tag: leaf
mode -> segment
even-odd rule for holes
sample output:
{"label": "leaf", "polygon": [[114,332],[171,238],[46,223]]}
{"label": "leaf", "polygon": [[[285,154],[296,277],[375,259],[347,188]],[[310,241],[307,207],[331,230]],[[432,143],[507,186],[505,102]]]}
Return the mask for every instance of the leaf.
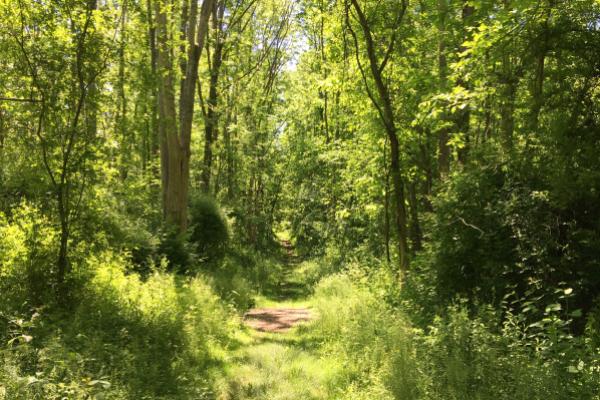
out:
{"label": "leaf", "polygon": [[88,381],[88,386],[100,386],[105,389],[107,389],[111,386],[110,382],[103,380],[93,380],[89,382]]}
{"label": "leaf", "polygon": [[28,376],[26,379],[26,383],[28,386],[39,382],[41,381],[37,378],[33,376]]}
{"label": "leaf", "polygon": [[569,366],[567,369],[568,372],[571,373],[575,374],[579,372],[577,368],[578,367],[573,366]]}
{"label": "leaf", "polygon": [[570,316],[574,318],[578,318],[582,317],[583,314],[581,309],[577,309],[570,313]]}
{"label": "leaf", "polygon": [[561,304],[557,303],[555,303],[547,306],[545,310],[546,313],[555,312],[562,310],[562,308]]}

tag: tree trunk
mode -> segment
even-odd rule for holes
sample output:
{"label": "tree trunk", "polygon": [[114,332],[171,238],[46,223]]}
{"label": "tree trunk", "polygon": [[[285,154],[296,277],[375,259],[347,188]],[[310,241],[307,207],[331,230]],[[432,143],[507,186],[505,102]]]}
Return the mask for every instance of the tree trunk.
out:
{"label": "tree trunk", "polygon": [[161,155],[163,216],[166,221],[184,229],[187,222],[186,206],[182,208],[180,203],[186,195],[182,186],[186,184],[182,171],[183,163],[179,138],[175,103],[173,63],[171,57],[171,49],[169,45],[168,15],[160,0],[156,0],[155,4],[156,8],[156,35],[157,55],[158,101],[159,116],[158,123],[161,140]]}
{"label": "tree trunk", "polygon": [[514,121],[514,116],[515,100],[517,88],[517,78],[515,77],[511,67],[511,61],[508,55],[504,55],[502,62],[503,75],[502,82],[502,96],[500,96],[500,126],[502,142],[506,151],[511,151],[513,147]]}
{"label": "tree trunk", "polygon": [[386,152],[387,154],[387,140],[386,140],[383,151],[384,151],[384,155],[383,159],[385,171],[386,171],[385,176],[384,201],[384,243],[385,245],[386,259],[389,264],[391,262],[390,247],[390,219],[389,202],[390,196],[390,186],[389,182],[390,178],[390,172],[387,163]]}
{"label": "tree trunk", "polygon": [[394,189],[396,214],[396,227],[398,234],[398,243],[399,263],[400,271],[404,277],[408,269],[409,262],[408,257],[407,222],[405,203],[404,186],[400,170],[399,153],[399,147],[398,140],[395,134],[389,136],[390,142],[390,155],[391,159],[390,168],[390,172]]}
{"label": "tree trunk", "polygon": [[416,185],[414,182],[410,182],[408,189],[409,189],[409,195],[410,217],[411,218],[410,225],[410,234],[412,246],[412,254],[414,254],[418,251],[422,249],[422,232],[420,226],[418,211],[418,203],[416,191]]}
{"label": "tree trunk", "polygon": [[[438,64],[439,86],[442,92],[446,91],[448,86],[447,78],[448,72],[446,53],[446,19],[448,11],[448,7],[447,0],[438,0],[438,28],[440,37],[438,43]],[[448,144],[449,138],[449,129],[445,127],[439,131],[439,138],[438,146],[439,150],[438,161],[438,175],[443,178],[449,173],[450,165],[450,148]]]}
{"label": "tree trunk", "polygon": [[202,189],[204,193],[210,193],[210,183],[212,172],[213,152],[213,148],[218,136],[218,122],[219,114],[217,109],[219,97],[218,86],[221,68],[223,60],[223,48],[224,44],[222,39],[223,31],[222,21],[225,9],[225,3],[221,2],[215,6],[213,14],[213,30],[215,37],[214,41],[215,45],[212,61],[210,65],[210,77],[209,94],[205,119],[204,165],[202,171]]}
{"label": "tree trunk", "polygon": [[[405,203],[404,185],[400,165],[399,143],[393,110],[393,106],[388,87],[384,81],[382,74],[387,60],[379,61],[376,52],[374,40],[366,17],[357,0],[350,0],[358,16],[358,20],[363,32],[371,74],[377,90],[377,100],[367,87],[371,100],[378,109],[390,143],[390,173],[394,190],[394,194],[396,213],[396,228],[398,235],[399,268],[403,278],[406,274],[409,266],[408,249],[407,218]],[[349,16],[347,22],[357,46],[357,39],[350,25]],[[364,72],[359,62],[359,67],[364,78]],[[396,24],[400,24],[401,18],[397,18]],[[356,47],[357,55],[357,60],[359,60],[358,47]],[[394,45],[392,41],[390,48]],[[368,84],[365,78],[365,84]]]}
{"label": "tree trunk", "polygon": [[[150,87],[150,128],[148,140],[149,150],[146,159],[150,159],[159,154],[160,143],[162,139],[162,135],[159,131],[158,114],[158,96],[157,85],[152,84]],[[153,82],[157,80],[157,58],[156,35],[156,28],[154,23],[153,8],[152,0],[147,0],[146,5],[147,9],[146,11],[148,23],[148,29],[147,33],[148,37],[148,46],[150,54],[150,61],[151,75]]]}
{"label": "tree trunk", "polygon": [[57,287],[59,295],[65,295],[65,280],[66,276],[69,271],[68,248],[69,234],[69,225],[68,206],[64,202],[69,200],[65,198],[64,185],[60,185],[56,188],[57,192],[58,211],[60,226],[60,235],[59,250],[57,260]]}
{"label": "tree trunk", "polygon": [[[470,138],[469,134],[470,126],[470,119],[471,113],[470,108],[467,104],[463,109],[459,111],[456,117],[456,124],[458,132],[462,134],[464,142],[463,144],[463,148],[459,149],[458,154],[458,161],[465,165],[470,145]],[[474,13],[475,9],[467,0],[463,0],[462,17],[463,27],[464,27],[463,31],[466,32],[466,27],[471,24],[471,19]],[[456,83],[465,89],[470,89],[468,84],[464,79],[459,78]],[[462,44],[459,49],[460,54],[467,49]],[[466,35],[463,40],[464,41],[468,40],[467,39]]]}
{"label": "tree trunk", "polygon": [[157,65],[159,89],[158,93],[159,113],[159,131],[161,135],[161,159],[163,194],[163,215],[166,222],[175,226],[182,232],[187,229],[187,210],[189,183],[189,170],[190,148],[194,103],[195,88],[198,77],[198,65],[205,38],[213,0],[203,0],[199,21],[197,17],[197,3],[192,1],[186,26],[186,37],[188,42],[184,73],[181,83],[181,88],[179,100],[179,121],[177,117],[174,88],[175,77],[171,55],[173,50],[169,40],[169,25],[165,7],[161,6],[160,1],[156,1],[156,13]]}
{"label": "tree trunk", "polygon": [[550,17],[550,10],[548,9],[542,28],[542,41],[541,46],[536,57],[535,73],[531,85],[530,91],[532,100],[533,100],[528,121],[528,134],[534,134],[537,132],[539,125],[539,115],[544,102],[543,95],[543,85],[545,77],[545,65],[546,57],[548,52],[549,32],[548,22]]}
{"label": "tree trunk", "polygon": [[115,120],[116,124],[116,131],[121,135],[121,154],[123,158],[120,173],[122,179],[126,178],[128,173],[128,169],[131,163],[132,139],[128,137],[127,120],[127,100],[125,87],[126,75],[125,67],[126,63],[125,56],[125,51],[127,38],[126,34],[127,20],[127,0],[122,3],[122,10],[120,28],[120,40],[118,52],[119,65],[118,66],[117,107]]}

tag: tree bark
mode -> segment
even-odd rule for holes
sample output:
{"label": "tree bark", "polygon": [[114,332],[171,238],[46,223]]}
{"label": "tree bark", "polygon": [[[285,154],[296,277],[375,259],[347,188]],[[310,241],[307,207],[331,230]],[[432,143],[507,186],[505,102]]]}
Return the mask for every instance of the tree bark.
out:
{"label": "tree bark", "polygon": [[210,64],[210,73],[209,96],[207,102],[207,108],[204,119],[205,123],[204,162],[202,173],[202,189],[204,193],[210,193],[210,184],[212,172],[213,150],[213,146],[217,139],[218,135],[218,122],[219,114],[217,108],[218,107],[219,95],[218,87],[221,67],[223,60],[223,49],[224,45],[223,38],[223,18],[226,4],[222,1],[216,4],[213,13],[214,50],[212,60]]}
{"label": "tree bark", "polygon": [[415,182],[410,182],[408,187],[409,191],[409,195],[410,217],[410,233],[412,248],[412,254],[414,254],[422,249],[422,233],[420,225],[418,210],[418,203],[416,190],[416,186]]}
{"label": "tree bark", "polygon": [[[448,7],[447,0],[438,0],[438,28],[439,32],[438,51],[438,64],[439,86],[442,92],[446,91],[448,86],[447,78],[448,72],[446,53],[446,19],[448,12]],[[449,173],[450,165],[450,149],[448,144],[449,138],[449,129],[446,126],[439,131],[438,153],[438,175],[443,178]]]}
{"label": "tree bark", "polygon": [[[470,135],[469,137],[471,109],[467,104],[463,109],[459,111],[456,117],[456,125],[458,132],[462,134],[464,139],[463,148],[459,149],[458,154],[458,161],[463,164],[466,163],[470,145]],[[474,13],[475,9],[467,0],[463,0],[462,17],[463,28],[471,24],[471,19]],[[459,78],[456,83],[465,89],[470,89],[468,84],[464,79]],[[465,45],[460,45],[459,52],[461,53],[465,51]],[[466,33],[466,28],[462,30]],[[463,40],[467,39],[466,35]]]}
{"label": "tree bark", "polygon": [[159,89],[158,93],[159,115],[159,131],[161,135],[161,157],[163,200],[163,216],[166,222],[175,226],[182,232],[187,229],[187,206],[188,200],[190,147],[196,83],[198,79],[198,65],[205,38],[213,0],[203,0],[199,20],[197,14],[197,3],[192,1],[186,26],[187,52],[179,97],[179,120],[177,116],[174,88],[175,78],[172,56],[172,45],[169,41],[169,20],[166,9],[162,6],[160,1],[156,1],[157,57],[157,65]]}

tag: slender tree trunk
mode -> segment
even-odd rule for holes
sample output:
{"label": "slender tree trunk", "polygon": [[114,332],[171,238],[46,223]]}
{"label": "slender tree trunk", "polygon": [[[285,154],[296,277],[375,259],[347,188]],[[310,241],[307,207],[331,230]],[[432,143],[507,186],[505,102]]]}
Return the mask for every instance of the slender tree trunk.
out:
{"label": "slender tree trunk", "polygon": [[60,185],[57,189],[58,210],[60,227],[60,234],[59,249],[57,261],[57,281],[59,294],[64,295],[65,294],[64,290],[65,278],[69,270],[68,249],[69,235],[70,237],[68,207],[64,202],[69,200],[65,198],[64,185]]}
{"label": "slender tree trunk", "polygon": [[118,84],[117,91],[118,99],[116,121],[117,132],[120,134],[122,143],[122,153],[123,161],[121,167],[121,178],[124,179],[126,178],[131,161],[131,145],[132,139],[128,137],[127,130],[127,101],[125,87],[126,76],[125,67],[125,51],[127,40],[126,30],[127,24],[127,0],[122,3],[120,31],[120,40],[118,54],[119,61],[118,72]]}
{"label": "slender tree trunk", "polygon": [[539,115],[544,102],[543,95],[543,85],[545,77],[545,64],[548,51],[549,33],[548,21],[550,17],[550,12],[548,9],[547,14],[542,27],[542,42],[536,58],[535,72],[530,91],[532,100],[532,104],[528,122],[529,134],[537,132],[539,125]]}
{"label": "slender tree trunk", "polygon": [[[457,129],[463,136],[464,143],[463,144],[463,148],[459,149],[458,154],[458,161],[463,164],[466,163],[470,145],[470,135],[469,137],[471,109],[468,105],[459,111],[456,117],[456,123]],[[475,9],[467,0],[463,0],[462,17],[463,26],[466,28],[471,24],[471,19],[474,13]],[[462,78],[457,80],[458,85],[468,90],[470,85]],[[461,45],[459,50],[461,53],[465,51],[465,47]],[[466,34],[463,40],[467,40]],[[466,32],[465,28],[464,32]]]}
{"label": "slender tree trunk", "polygon": [[[400,149],[394,115],[393,106],[388,87],[384,81],[382,74],[388,59],[378,60],[373,37],[366,17],[357,0],[350,1],[358,17],[358,21],[363,32],[366,48],[366,52],[369,62],[369,67],[377,92],[377,98],[371,93],[363,70],[360,64],[360,56],[358,52],[358,41],[356,35],[352,29],[347,14],[347,24],[354,38],[360,70],[363,75],[369,96],[379,112],[390,143],[390,173],[394,190],[396,226],[398,237],[399,268],[403,277],[407,274],[409,263],[409,257],[407,223],[407,216],[405,202],[404,184],[400,164]],[[396,24],[400,23],[407,3],[403,3],[404,9],[397,19]],[[393,46],[393,40],[390,44],[390,50]]]}
{"label": "slender tree trunk", "polygon": [[226,122],[224,130],[224,135],[226,159],[226,169],[227,191],[227,197],[230,201],[234,199],[235,194],[234,181],[234,150],[232,140],[232,133],[229,128],[231,120],[233,119],[234,123],[237,121],[235,114],[233,114],[231,100],[231,94],[228,97],[228,105]]}
{"label": "slender tree trunk", "polygon": [[389,168],[387,164],[387,141],[386,139],[383,151],[384,151],[383,160],[384,166],[385,172],[386,170],[385,176],[384,199],[384,243],[385,245],[386,259],[389,264],[391,262],[390,247],[390,213],[389,209],[390,197],[390,182],[389,184],[390,177],[390,173]]}
{"label": "slender tree trunk", "polygon": [[225,8],[225,3],[221,1],[220,3],[215,5],[213,15],[214,51],[212,61],[210,65],[210,76],[209,93],[205,121],[204,163],[202,171],[202,190],[206,193],[210,193],[210,184],[212,172],[213,156],[213,148],[218,136],[218,120],[219,116],[218,109],[219,94],[218,87],[223,57],[223,28],[222,21]]}
{"label": "slender tree trunk", "polygon": [[[158,105],[158,86],[155,84],[150,84],[150,125],[148,142],[149,150],[146,159],[152,159],[159,154],[159,149],[162,139],[162,135],[159,131],[158,114],[159,116]],[[153,13],[153,7],[152,0],[147,0],[146,5],[147,8],[146,13],[148,24],[148,29],[147,33],[148,37],[148,47],[150,54],[150,63],[152,82],[153,83],[158,80],[157,71],[157,57],[156,36],[155,19]]]}
{"label": "slender tree trunk", "polygon": [[[440,36],[438,42],[438,63],[439,85],[441,92],[447,91],[448,85],[447,79],[448,71],[446,53],[446,19],[448,11],[448,7],[447,0],[438,0],[438,28]],[[449,129],[445,127],[439,131],[438,156],[438,175],[443,178],[449,173],[450,165],[450,148],[448,144],[449,138]]]}
{"label": "slender tree trunk", "polygon": [[409,191],[409,195],[410,217],[411,218],[410,225],[410,234],[412,246],[412,253],[414,254],[422,249],[422,232],[420,226],[418,211],[418,204],[416,186],[415,182],[411,182],[408,186]]}
{"label": "slender tree trunk", "polygon": [[396,214],[396,227],[398,234],[398,242],[399,264],[403,277],[408,269],[409,262],[408,258],[407,221],[405,202],[404,185],[400,170],[399,149],[398,139],[395,135],[389,135],[390,143],[390,156],[391,160],[390,167],[390,172],[394,189]]}
{"label": "slender tree trunk", "polygon": [[512,70],[511,61],[509,55],[504,55],[502,62],[502,96],[500,96],[500,127],[502,140],[505,150],[509,151],[513,150],[514,116],[515,100],[517,88],[517,81]]}

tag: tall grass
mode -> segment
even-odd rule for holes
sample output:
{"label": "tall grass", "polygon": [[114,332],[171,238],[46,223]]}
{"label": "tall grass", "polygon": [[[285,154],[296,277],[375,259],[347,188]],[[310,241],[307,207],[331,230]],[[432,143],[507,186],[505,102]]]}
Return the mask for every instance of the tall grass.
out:
{"label": "tall grass", "polygon": [[600,356],[586,344],[585,338],[579,341],[574,339],[551,351],[546,348],[531,346],[511,320],[501,325],[497,315],[490,309],[483,309],[475,316],[459,303],[448,308],[425,330],[415,329],[401,310],[391,308],[380,298],[383,294],[372,289],[378,287],[376,282],[355,280],[344,273],[326,278],[317,286],[315,303],[321,318],[314,325],[320,336],[325,337],[325,348],[329,356],[338,359],[344,372],[338,376],[334,386],[345,389],[337,398],[346,399],[451,400],[546,399],[600,399]]}
{"label": "tall grass", "polygon": [[231,331],[236,328],[237,322],[231,312],[226,309],[202,278],[181,279],[165,272],[156,272],[143,281],[135,274],[127,274],[124,267],[125,259],[106,253],[98,257],[90,256],[86,266],[93,276],[82,289],[81,303],[71,312],[41,309],[32,317],[7,319],[9,328],[4,338],[10,345],[0,353],[0,385],[7,399],[86,399],[90,398],[107,399],[200,399],[212,397],[212,370],[217,369],[228,342]]}

